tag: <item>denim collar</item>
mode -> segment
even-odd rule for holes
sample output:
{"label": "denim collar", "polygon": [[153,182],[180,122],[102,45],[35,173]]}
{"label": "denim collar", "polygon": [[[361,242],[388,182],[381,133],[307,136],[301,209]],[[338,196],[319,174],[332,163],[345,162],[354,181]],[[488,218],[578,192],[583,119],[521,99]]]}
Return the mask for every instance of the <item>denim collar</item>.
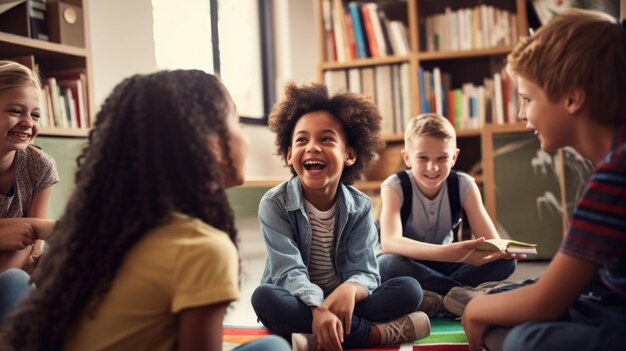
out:
{"label": "denim collar", "polygon": [[[287,189],[286,196],[286,202],[285,206],[287,211],[305,210],[302,187],[298,176],[293,176],[288,182],[286,189]],[[338,204],[338,208],[341,206],[345,208],[348,214],[355,212],[355,200],[347,186],[340,182],[337,194],[337,198],[336,203]]]}

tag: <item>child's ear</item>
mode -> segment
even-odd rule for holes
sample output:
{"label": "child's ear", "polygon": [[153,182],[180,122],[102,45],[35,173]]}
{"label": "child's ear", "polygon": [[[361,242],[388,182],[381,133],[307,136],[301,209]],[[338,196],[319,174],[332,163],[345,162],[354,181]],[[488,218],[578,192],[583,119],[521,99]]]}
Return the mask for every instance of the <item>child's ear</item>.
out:
{"label": "child's ear", "polygon": [[567,92],[566,108],[571,115],[580,111],[584,104],[586,99],[586,95],[584,90],[580,88],[572,88]]}
{"label": "child's ear", "polygon": [[214,155],[216,162],[220,163],[223,162],[224,158],[223,152],[220,144],[218,138],[214,135],[210,134],[208,137],[209,150]]}
{"label": "child's ear", "polygon": [[291,159],[292,153],[291,147],[288,147],[287,155],[286,157],[287,165],[292,167],[293,163]]}
{"label": "child's ear", "polygon": [[460,154],[460,149],[458,148],[457,147],[452,157],[452,162],[451,166],[454,166],[458,158],[459,152]]}
{"label": "child's ear", "polygon": [[345,162],[346,167],[347,166],[352,166],[356,161],[357,156],[355,151],[354,148],[350,147],[347,150]]}
{"label": "child's ear", "polygon": [[401,152],[402,157],[404,162],[408,169],[409,168],[410,170],[411,166],[409,160],[409,156],[407,151],[404,149],[402,149]]}

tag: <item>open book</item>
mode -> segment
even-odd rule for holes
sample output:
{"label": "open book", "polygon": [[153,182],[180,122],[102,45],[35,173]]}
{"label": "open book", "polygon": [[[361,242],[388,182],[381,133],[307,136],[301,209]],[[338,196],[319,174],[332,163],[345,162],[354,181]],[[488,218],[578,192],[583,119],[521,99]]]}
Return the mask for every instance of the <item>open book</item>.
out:
{"label": "open book", "polygon": [[479,250],[495,250],[504,251],[511,254],[537,254],[536,244],[532,244],[523,242],[505,239],[488,239],[476,248]]}

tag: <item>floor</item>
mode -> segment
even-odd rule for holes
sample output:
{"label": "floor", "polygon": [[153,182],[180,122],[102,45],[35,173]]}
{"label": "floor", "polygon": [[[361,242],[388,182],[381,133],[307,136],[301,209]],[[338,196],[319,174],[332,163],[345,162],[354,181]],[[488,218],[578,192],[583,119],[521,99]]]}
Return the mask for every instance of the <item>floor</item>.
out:
{"label": "floor", "polygon": [[[233,303],[227,313],[224,324],[231,326],[260,326],[261,324],[257,322],[255,315],[250,303],[250,299],[253,291],[259,283],[263,272],[266,252],[260,232],[258,220],[254,217],[237,219],[237,225],[239,233],[239,247],[242,267],[241,272],[241,293],[240,298],[237,302]],[[511,276],[510,280],[517,281],[522,281],[528,278],[534,278],[540,276],[547,265],[547,261],[526,261],[519,263],[515,273]]]}

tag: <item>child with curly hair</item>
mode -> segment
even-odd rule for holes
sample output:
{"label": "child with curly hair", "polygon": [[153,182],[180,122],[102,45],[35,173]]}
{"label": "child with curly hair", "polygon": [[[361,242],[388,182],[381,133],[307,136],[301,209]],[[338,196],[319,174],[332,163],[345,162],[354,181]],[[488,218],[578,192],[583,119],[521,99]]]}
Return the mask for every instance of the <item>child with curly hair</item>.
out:
{"label": "child with curly hair", "polygon": [[[223,317],[230,302],[238,298],[238,258],[233,214],[227,200],[226,188],[243,183],[244,161],[249,142],[238,123],[239,119],[229,94],[216,77],[197,70],[179,70],[132,76],[116,86],[101,108],[85,148],[77,159],[76,190],[49,240],[50,248],[32,276],[37,287],[5,324],[0,333],[0,350],[221,350]],[[287,350],[289,345],[278,336],[242,346],[242,350]]]}
{"label": "child with curly hair", "polygon": [[327,88],[318,82],[299,86],[292,83],[286,87],[284,99],[275,105],[270,115],[270,129],[276,133],[277,152],[291,169],[294,177],[268,191],[260,201],[259,212],[262,233],[268,252],[262,283],[253,293],[252,305],[260,321],[274,333],[291,339],[294,350],[355,348],[410,341],[430,335],[429,318],[423,312],[415,312],[422,299],[421,288],[415,279],[408,277],[395,278],[381,285],[374,249],[377,242],[377,234],[370,212],[369,197],[350,186],[371,161],[380,145],[379,137],[381,118],[376,106],[364,96],[346,93],[329,96]]}
{"label": "child with curly hair", "polygon": [[[536,130],[542,150],[549,151],[569,145],[595,164],[595,168],[575,209],[563,242],[544,273],[536,282],[510,291],[475,297],[468,303],[462,318],[471,350],[481,350],[485,343],[492,349],[501,347],[506,350],[626,350],[626,186],[626,52],[626,28],[606,13],[573,9],[557,16],[531,36],[522,40],[508,57],[508,69],[516,78],[521,99],[520,118],[527,121],[527,126]],[[485,336],[492,326],[511,326],[511,330],[499,328]],[[501,333],[507,336],[498,338],[494,333]],[[496,339],[504,339],[500,345]]]}

